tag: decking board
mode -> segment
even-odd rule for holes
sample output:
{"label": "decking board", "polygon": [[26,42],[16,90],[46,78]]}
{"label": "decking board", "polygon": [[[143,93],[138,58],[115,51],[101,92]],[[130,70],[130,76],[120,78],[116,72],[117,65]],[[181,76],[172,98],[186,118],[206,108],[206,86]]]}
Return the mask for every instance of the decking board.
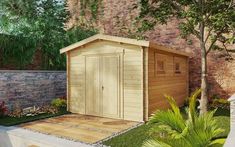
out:
{"label": "decking board", "polygon": [[122,120],[106,118],[93,116],[84,115],[76,114],[68,114],[70,115],[66,115],[53,118],[50,118],[38,121],[28,123],[20,125],[20,127],[38,132],[55,136],[68,139],[71,140],[93,144],[111,136],[114,134],[118,133],[125,130],[137,125],[139,123],[138,122]]}

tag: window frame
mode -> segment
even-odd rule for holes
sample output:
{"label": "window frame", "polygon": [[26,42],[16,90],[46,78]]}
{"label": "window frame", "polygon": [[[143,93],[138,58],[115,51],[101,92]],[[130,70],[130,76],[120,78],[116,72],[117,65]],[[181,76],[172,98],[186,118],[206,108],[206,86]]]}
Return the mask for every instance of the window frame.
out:
{"label": "window frame", "polygon": [[[154,52],[154,76],[165,76],[167,74],[166,69],[166,59],[160,57],[159,59],[157,55],[157,54],[164,55],[166,54],[157,53],[159,52]],[[163,68],[164,69],[159,70],[159,65],[158,67],[159,63],[160,61],[163,65],[162,64]]]}
{"label": "window frame", "polygon": [[[187,69],[184,69],[187,64],[187,59],[185,62],[185,59],[179,56],[174,56],[174,62],[173,60],[174,64],[173,62],[174,67],[172,68],[174,68],[173,71],[175,76],[183,76],[187,73],[186,72],[185,70]],[[176,64],[179,64],[179,69],[177,72],[176,68]]]}
{"label": "window frame", "polygon": [[181,64],[178,62],[174,62],[174,73],[177,74],[181,74],[182,73],[181,68]]}
{"label": "window frame", "polygon": [[162,60],[156,60],[156,64],[155,67],[156,65],[156,70],[157,74],[165,74],[166,73],[165,68],[165,62]]}

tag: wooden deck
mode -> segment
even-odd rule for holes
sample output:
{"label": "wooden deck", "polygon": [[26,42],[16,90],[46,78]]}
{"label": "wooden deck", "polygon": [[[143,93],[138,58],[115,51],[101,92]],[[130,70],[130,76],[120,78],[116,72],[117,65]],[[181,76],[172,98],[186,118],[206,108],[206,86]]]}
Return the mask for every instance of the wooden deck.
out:
{"label": "wooden deck", "polygon": [[73,114],[68,114],[70,115],[66,115],[53,118],[50,118],[38,121],[28,123],[20,125],[20,127],[43,133],[76,141],[92,144],[96,143],[113,135],[114,134],[118,133],[125,130],[138,124],[138,122],[129,121],[98,117],[92,116]]}

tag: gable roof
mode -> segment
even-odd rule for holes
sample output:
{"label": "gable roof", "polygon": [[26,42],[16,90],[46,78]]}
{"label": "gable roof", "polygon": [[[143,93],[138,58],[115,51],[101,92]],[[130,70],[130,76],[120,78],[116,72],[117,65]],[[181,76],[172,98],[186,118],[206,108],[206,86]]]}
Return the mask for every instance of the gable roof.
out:
{"label": "gable roof", "polygon": [[155,43],[149,41],[133,39],[120,37],[107,35],[99,34],[93,36],[78,42],[61,49],[60,48],[60,52],[61,54],[72,50],[82,46],[89,43],[93,42],[97,40],[103,40],[116,42],[128,44],[140,46],[144,47],[148,47],[156,49],[167,52],[177,54],[184,56],[192,56],[189,53],[181,51],[171,48]]}
{"label": "gable roof", "polygon": [[60,52],[61,54],[74,49],[89,43],[97,40],[103,40],[117,42],[129,44],[134,45],[140,46],[149,47],[149,41],[141,40],[132,39],[128,38],[125,38],[113,36],[100,34],[98,34],[93,36],[76,43],[75,43],[64,48],[60,49]]}

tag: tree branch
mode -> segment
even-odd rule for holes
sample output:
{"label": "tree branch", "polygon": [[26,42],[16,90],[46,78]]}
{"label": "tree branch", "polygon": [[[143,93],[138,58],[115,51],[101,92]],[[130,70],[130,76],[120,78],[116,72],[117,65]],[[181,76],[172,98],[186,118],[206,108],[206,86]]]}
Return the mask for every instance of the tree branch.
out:
{"label": "tree branch", "polygon": [[218,37],[217,35],[215,39],[214,39],[206,52],[206,55],[210,52],[213,47],[213,46],[216,42]]}
{"label": "tree branch", "polygon": [[196,30],[194,30],[193,33],[196,37],[200,39],[200,33]]}
{"label": "tree branch", "polygon": [[176,3],[172,2],[172,5],[179,11],[185,11],[181,8],[183,7],[181,7]]}
{"label": "tree branch", "polygon": [[234,58],[229,54],[229,52],[224,42],[222,44],[227,54],[230,58]]}
{"label": "tree branch", "polygon": [[211,32],[213,29],[213,27],[211,27],[208,32],[206,39],[205,38],[205,42],[206,44],[210,36]]}
{"label": "tree branch", "polygon": [[227,49],[228,52],[235,53],[235,49]]}
{"label": "tree branch", "polygon": [[[200,38],[200,33],[195,29],[193,29],[192,32],[199,40]],[[190,24],[190,21],[187,17],[185,18],[188,24]]]}
{"label": "tree branch", "polygon": [[207,55],[211,50],[212,49],[214,44],[215,44],[219,37],[223,32],[224,31],[224,27],[223,27],[220,32],[218,32],[215,38],[212,42],[207,51],[206,52]]}

